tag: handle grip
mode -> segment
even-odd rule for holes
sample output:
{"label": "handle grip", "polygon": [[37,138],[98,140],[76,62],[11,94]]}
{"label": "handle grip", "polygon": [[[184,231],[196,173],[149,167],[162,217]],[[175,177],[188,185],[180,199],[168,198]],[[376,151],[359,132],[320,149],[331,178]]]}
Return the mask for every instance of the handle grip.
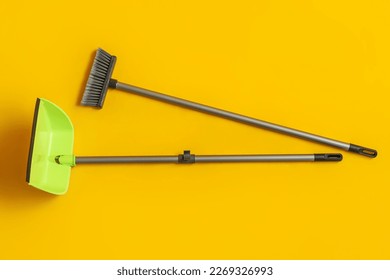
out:
{"label": "handle grip", "polygon": [[375,158],[377,155],[377,151],[373,149],[368,148],[353,144],[350,144],[350,146],[348,150],[349,151],[372,158]]}
{"label": "handle grip", "polygon": [[342,154],[338,153],[329,153],[327,154],[314,154],[314,161],[341,161],[343,158]]}

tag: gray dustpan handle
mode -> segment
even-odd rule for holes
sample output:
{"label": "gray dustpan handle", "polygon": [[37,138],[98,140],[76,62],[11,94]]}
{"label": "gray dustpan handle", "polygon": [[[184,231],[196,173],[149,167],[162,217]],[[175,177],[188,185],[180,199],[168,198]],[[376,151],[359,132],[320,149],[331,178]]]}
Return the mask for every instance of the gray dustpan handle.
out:
{"label": "gray dustpan handle", "polygon": [[[325,154],[270,154],[248,155],[195,155],[190,153],[190,151],[184,151],[184,153],[177,156],[104,156],[76,157],[75,162],[76,164],[99,163],[177,163],[182,164],[201,163],[246,162],[303,162],[326,161],[342,161],[342,155],[337,153]],[[61,164],[61,157],[56,160]]]}
{"label": "gray dustpan handle", "polygon": [[202,112],[239,122],[253,126],[263,128],[304,139],[320,143],[342,149],[342,150],[354,152],[369,157],[376,157],[377,151],[372,149],[340,141],[317,135],[268,122],[227,111],[198,103],[179,98],[164,94],[127,84],[119,82],[111,78],[109,87],[146,97],[172,104]]}

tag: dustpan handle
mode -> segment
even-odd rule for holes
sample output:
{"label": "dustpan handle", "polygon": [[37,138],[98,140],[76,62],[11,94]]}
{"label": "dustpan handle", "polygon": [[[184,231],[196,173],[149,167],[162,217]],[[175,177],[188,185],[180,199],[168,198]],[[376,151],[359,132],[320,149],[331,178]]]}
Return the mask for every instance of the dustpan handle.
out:
{"label": "dustpan handle", "polygon": [[202,112],[213,115],[254,126],[263,128],[285,134],[331,146],[347,151],[358,153],[358,154],[373,158],[377,156],[377,151],[372,149],[359,146],[310,133],[291,128],[261,120],[238,114],[228,111],[190,101],[153,91],[127,84],[119,82],[111,78],[109,86],[120,90],[146,97],[172,104]]}
{"label": "dustpan handle", "polygon": [[[177,163],[181,164],[202,163],[212,163],[235,162],[303,162],[326,161],[342,161],[342,154],[271,154],[249,155],[201,155],[197,156],[189,152],[191,151],[184,151],[184,153],[177,156],[102,156],[80,157],[76,157],[75,162],[76,164],[97,163]],[[65,163],[59,156],[56,160],[59,164]]]}

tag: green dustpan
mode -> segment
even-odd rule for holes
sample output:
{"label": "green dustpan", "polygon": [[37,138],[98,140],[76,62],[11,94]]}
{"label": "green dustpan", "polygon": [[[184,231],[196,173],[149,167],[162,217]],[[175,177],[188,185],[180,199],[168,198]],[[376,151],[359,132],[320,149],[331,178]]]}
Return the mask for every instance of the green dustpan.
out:
{"label": "green dustpan", "polygon": [[182,154],[171,156],[99,156],[75,157],[73,153],[74,133],[73,126],[69,118],[63,110],[56,105],[49,101],[44,99],[37,99],[35,110],[29,154],[28,159],[26,180],[30,185],[47,192],[59,195],[67,192],[70,178],[71,168],[77,164],[86,163],[170,163],[190,164],[197,162],[201,163],[222,162],[291,162],[332,161],[338,161],[342,160],[342,154],[300,154],[296,155],[292,154],[276,155],[263,154],[259,155],[206,155],[196,156],[187,151]]}
{"label": "green dustpan", "polygon": [[66,193],[68,188],[71,170],[71,164],[58,164],[58,155],[71,156],[73,153],[74,131],[73,126],[69,118],[63,110],[56,105],[49,101],[44,99],[37,99],[35,109],[28,161],[26,181],[32,186],[53,194],[62,194]]}

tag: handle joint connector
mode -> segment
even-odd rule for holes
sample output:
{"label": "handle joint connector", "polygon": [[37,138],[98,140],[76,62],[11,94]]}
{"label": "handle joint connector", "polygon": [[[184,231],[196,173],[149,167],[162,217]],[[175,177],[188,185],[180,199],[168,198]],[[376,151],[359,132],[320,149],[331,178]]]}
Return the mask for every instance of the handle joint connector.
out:
{"label": "handle joint connector", "polygon": [[178,155],[178,163],[181,164],[190,164],[195,163],[195,155],[190,153],[190,150],[185,150],[183,153],[183,154]]}

